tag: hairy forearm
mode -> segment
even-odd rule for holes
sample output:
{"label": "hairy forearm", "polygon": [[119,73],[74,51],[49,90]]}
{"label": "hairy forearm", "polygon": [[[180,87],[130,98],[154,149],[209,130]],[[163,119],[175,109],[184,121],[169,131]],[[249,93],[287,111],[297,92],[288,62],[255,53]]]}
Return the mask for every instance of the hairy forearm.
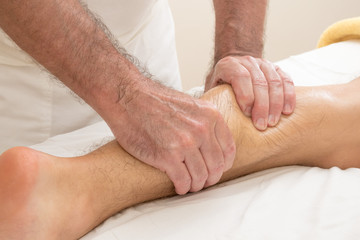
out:
{"label": "hairy forearm", "polygon": [[110,102],[116,102],[120,98],[124,96],[125,90],[131,86],[130,81],[142,78],[141,74],[133,64],[125,58],[111,40],[109,35],[100,24],[78,0],[59,1],[55,0],[36,0],[26,1],[20,0],[14,1],[2,0],[0,11],[0,26],[18,45],[82,98],[100,112]]}
{"label": "hairy forearm", "polygon": [[267,0],[258,0],[254,1],[240,0],[213,0],[215,11],[216,24],[215,27],[215,44],[214,65],[222,58],[229,55],[249,55],[255,57],[261,57],[263,49],[263,37],[265,18],[265,14],[267,6]]}

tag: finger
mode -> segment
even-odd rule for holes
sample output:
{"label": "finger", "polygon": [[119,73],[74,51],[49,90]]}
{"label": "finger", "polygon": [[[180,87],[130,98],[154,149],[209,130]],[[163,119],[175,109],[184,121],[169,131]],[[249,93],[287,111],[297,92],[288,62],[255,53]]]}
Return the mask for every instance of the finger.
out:
{"label": "finger", "polygon": [[222,79],[223,77],[223,73],[228,71],[230,69],[228,65],[228,62],[230,62],[226,59],[221,59],[215,66],[212,74],[211,81],[207,81],[206,88],[205,86],[205,91],[206,91],[217,86],[218,85],[224,82]]}
{"label": "finger", "polygon": [[207,167],[203,158],[202,154],[201,154],[199,149],[195,149],[195,150],[191,152],[186,156],[185,161],[186,166],[190,174],[191,178],[191,186],[190,191],[192,192],[196,192],[204,188],[205,183],[208,178],[208,172]]}
{"label": "finger", "polygon": [[276,67],[276,69],[278,73],[281,78],[283,83],[284,97],[284,104],[283,111],[282,109],[283,114],[290,114],[294,111],[296,104],[296,96],[294,83],[290,77],[290,76],[285,73],[280,67]]}
{"label": "finger", "polygon": [[245,115],[251,116],[252,109],[254,102],[254,96],[252,82],[250,73],[239,61],[234,58],[230,58],[226,58],[217,66],[215,78],[216,82],[225,82],[231,84],[235,94],[237,102],[239,106]]}
{"label": "finger", "polygon": [[176,193],[180,195],[186,194],[190,190],[191,186],[191,177],[186,166],[184,162],[179,162],[177,163],[172,165],[165,168],[165,171],[168,176],[173,183],[175,188]]}
{"label": "finger", "polygon": [[254,124],[257,129],[262,130],[266,130],[267,126],[269,111],[269,100],[268,85],[264,75],[257,63],[254,61],[244,62],[244,66],[247,68],[251,75],[253,87],[254,97],[255,97],[254,106],[252,112],[252,119]]}
{"label": "finger", "polygon": [[209,140],[210,141],[205,144],[203,144],[200,148],[201,153],[205,161],[207,169],[208,175],[205,185],[205,187],[207,187],[216,184],[220,179],[224,171],[225,167],[224,157],[223,152],[216,138],[215,133],[214,131],[213,134],[208,138]]}
{"label": "finger", "polygon": [[[254,96],[253,86],[250,72],[242,65],[238,63],[236,71],[235,69],[234,71],[233,78],[229,77],[230,81],[229,81],[234,91],[237,102],[243,112],[246,116],[251,116],[253,106],[255,97]],[[232,75],[232,72],[227,73]]]}
{"label": "finger", "polygon": [[273,64],[265,62],[264,63],[260,65],[260,67],[268,83],[268,85],[269,91],[268,89],[269,97],[269,108],[268,125],[271,126],[275,126],[278,122],[280,118],[282,111],[284,107],[284,93],[282,79],[277,72]]}
{"label": "finger", "polygon": [[225,171],[229,170],[232,166],[235,158],[236,148],[235,141],[234,143],[233,137],[227,125],[221,115],[215,126],[215,136],[220,147],[222,151],[224,162],[224,171]]}

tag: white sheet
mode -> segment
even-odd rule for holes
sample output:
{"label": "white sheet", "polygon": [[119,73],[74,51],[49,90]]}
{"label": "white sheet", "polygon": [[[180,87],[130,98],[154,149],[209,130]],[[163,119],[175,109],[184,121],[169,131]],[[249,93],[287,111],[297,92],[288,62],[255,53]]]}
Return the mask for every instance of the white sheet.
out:
{"label": "white sheet", "polygon": [[[297,239],[360,239],[360,169],[341,170],[337,168],[324,169],[294,166],[271,169],[250,175],[214,187],[198,193],[164,199],[132,207],[114,216],[82,238],[82,240],[115,240],[119,239],[144,240],[178,240],[191,239],[221,240],[284,239],[288,240]],[[312,85],[331,84],[347,82],[360,75],[360,41],[350,41],[332,45],[280,61],[279,65],[292,76],[296,85]],[[111,132],[105,123],[101,122],[68,134],[57,136],[41,144],[33,146],[33,148],[61,156],[69,156],[80,155],[111,137]]]}

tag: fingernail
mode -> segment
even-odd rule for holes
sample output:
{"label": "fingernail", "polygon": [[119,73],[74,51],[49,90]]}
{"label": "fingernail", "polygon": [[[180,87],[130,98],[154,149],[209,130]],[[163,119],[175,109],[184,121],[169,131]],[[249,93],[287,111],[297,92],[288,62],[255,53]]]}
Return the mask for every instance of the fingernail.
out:
{"label": "fingernail", "polygon": [[247,107],[244,112],[245,115],[247,116],[251,116],[252,108],[253,107]]}
{"label": "fingernail", "polygon": [[286,104],[284,108],[284,111],[282,112],[289,114],[287,113],[291,113],[291,106],[288,104]]}
{"label": "fingernail", "polygon": [[266,125],[265,120],[264,118],[261,118],[257,120],[256,123],[256,127],[261,130],[265,130],[266,129]]}
{"label": "fingernail", "polygon": [[269,114],[268,123],[270,126],[275,126],[276,125],[276,121],[275,116],[271,114],[270,116]]}

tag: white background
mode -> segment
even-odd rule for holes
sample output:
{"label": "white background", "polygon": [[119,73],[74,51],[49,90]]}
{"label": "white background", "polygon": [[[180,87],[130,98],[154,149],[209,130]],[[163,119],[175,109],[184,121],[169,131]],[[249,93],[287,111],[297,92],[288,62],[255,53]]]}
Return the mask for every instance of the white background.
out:
{"label": "white background", "polygon": [[[320,35],[328,26],[337,21],[351,17],[360,16],[360,0],[293,0],[289,1],[281,0],[274,0],[269,2],[264,56],[271,61],[275,61],[315,48]],[[176,36],[177,46],[180,68],[184,90],[200,85],[203,83],[212,56],[213,44],[214,20],[212,2],[211,0],[168,0],[172,9],[176,26]]]}

